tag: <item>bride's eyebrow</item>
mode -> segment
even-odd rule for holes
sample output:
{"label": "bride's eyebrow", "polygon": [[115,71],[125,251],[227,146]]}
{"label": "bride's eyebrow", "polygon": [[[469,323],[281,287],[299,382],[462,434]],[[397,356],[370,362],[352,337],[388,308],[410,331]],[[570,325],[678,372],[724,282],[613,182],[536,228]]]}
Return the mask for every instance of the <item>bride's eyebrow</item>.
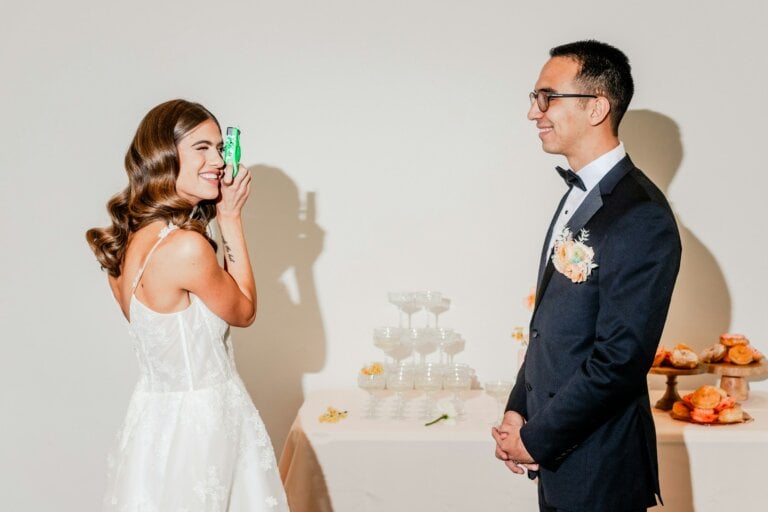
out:
{"label": "bride's eyebrow", "polygon": [[192,147],[195,147],[201,145],[210,145],[208,146],[214,145],[213,143],[207,140],[201,140],[192,144]]}

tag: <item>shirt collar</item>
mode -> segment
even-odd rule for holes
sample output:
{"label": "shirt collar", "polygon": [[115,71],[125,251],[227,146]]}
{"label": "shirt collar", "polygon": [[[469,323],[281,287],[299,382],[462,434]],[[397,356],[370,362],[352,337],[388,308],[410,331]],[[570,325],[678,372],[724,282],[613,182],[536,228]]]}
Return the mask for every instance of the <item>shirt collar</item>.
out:
{"label": "shirt collar", "polygon": [[624,147],[623,142],[619,142],[618,146],[597,158],[588,164],[579,171],[578,175],[584,183],[588,192],[620,161],[627,155]]}

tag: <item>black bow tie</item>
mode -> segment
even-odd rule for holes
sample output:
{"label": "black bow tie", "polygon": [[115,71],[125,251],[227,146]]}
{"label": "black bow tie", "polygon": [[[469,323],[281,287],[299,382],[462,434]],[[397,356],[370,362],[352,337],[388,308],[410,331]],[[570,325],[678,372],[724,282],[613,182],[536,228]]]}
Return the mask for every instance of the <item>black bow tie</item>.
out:
{"label": "black bow tie", "polygon": [[570,169],[564,169],[558,166],[557,165],[556,169],[558,173],[563,179],[569,187],[575,186],[583,191],[586,191],[586,187],[584,183],[580,177],[575,172]]}

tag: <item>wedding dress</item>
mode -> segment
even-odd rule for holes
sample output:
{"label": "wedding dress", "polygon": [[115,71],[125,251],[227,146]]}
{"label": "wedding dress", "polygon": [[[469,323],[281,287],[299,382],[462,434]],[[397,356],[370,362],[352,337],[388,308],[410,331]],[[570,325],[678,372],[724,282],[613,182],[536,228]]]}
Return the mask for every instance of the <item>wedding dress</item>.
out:
{"label": "wedding dress", "polygon": [[113,512],[231,512],[288,511],[286,497],[279,477],[273,449],[265,427],[236,370],[228,324],[209,310],[199,298],[190,293],[190,305],[182,311],[166,314],[155,312],[140,302],[135,295],[135,289],[155,248],[176,227],[171,224],[162,231],[133,282],[129,326],[139,363],[140,377],[130,401],[126,417],[108,458],[108,483],[103,510]]}

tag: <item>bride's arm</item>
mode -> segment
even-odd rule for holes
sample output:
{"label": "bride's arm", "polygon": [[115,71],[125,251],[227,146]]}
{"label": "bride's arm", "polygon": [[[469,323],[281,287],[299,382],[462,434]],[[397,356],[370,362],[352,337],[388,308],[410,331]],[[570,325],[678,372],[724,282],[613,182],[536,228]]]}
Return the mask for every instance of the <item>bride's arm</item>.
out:
{"label": "bride's arm", "polygon": [[222,238],[224,257],[224,268],[232,277],[237,284],[242,294],[251,302],[252,311],[245,325],[249,325],[254,321],[256,310],[256,291],[254,279],[244,234],[241,215],[242,209],[250,193],[250,184],[252,177],[248,169],[240,164],[240,171],[230,185],[225,182],[232,179],[229,165],[222,184],[222,197],[217,206],[217,219]]}
{"label": "bride's arm", "polygon": [[227,166],[227,171],[221,185],[221,199],[217,205],[217,218],[223,241],[225,268],[220,268],[213,249],[204,237],[198,233],[188,231],[177,235],[175,243],[180,263],[178,273],[181,286],[201,298],[208,308],[231,325],[242,327],[250,325],[255,318],[256,306],[256,290],[241,221],[241,212],[250,192],[251,175],[245,167],[241,165],[238,175],[232,182],[231,177],[231,168]]}

